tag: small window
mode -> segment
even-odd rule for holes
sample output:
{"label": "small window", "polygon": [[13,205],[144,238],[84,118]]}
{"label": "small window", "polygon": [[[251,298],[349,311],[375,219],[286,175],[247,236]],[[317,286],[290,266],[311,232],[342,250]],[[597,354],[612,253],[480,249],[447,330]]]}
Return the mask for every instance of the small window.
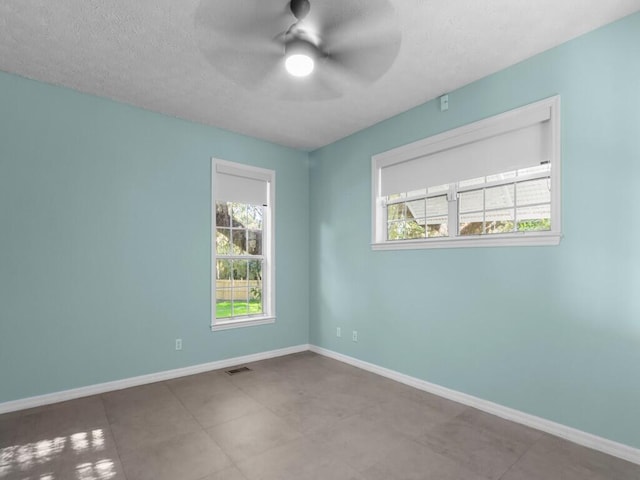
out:
{"label": "small window", "polygon": [[559,97],[549,99],[453,130],[373,157],[373,249],[430,248],[473,246],[532,245],[558,244],[560,237],[560,176]]}
{"label": "small window", "polygon": [[214,238],[212,245],[212,286],[212,329],[218,330],[273,322],[275,317],[273,268],[274,264],[273,225],[275,172],[271,171],[214,159],[212,169],[213,174],[212,217]]}

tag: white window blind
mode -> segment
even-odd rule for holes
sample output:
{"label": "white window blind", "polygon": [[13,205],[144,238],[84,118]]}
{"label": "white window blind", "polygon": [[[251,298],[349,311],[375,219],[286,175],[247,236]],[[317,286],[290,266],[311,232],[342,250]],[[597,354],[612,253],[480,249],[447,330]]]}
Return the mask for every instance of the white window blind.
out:
{"label": "white window blind", "polygon": [[263,177],[258,173],[218,163],[216,166],[215,199],[221,201],[244,203],[254,205],[267,205],[268,201],[268,179]]}
{"label": "white window blind", "polygon": [[461,180],[496,174],[507,171],[532,167],[550,161],[551,152],[550,107],[540,107],[517,119],[506,119],[488,126],[434,143],[427,148],[421,148],[420,156],[382,167],[380,173],[381,195],[386,196],[454,182]]}

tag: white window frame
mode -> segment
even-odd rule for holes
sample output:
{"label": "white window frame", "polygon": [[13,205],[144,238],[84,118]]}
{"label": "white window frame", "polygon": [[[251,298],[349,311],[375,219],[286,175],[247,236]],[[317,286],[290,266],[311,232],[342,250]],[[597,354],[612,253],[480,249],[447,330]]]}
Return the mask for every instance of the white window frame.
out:
{"label": "white window frame", "polygon": [[[396,148],[373,156],[372,161],[372,241],[371,245],[373,250],[389,250],[476,247],[522,246],[558,245],[561,239],[561,153],[560,130],[560,97],[558,95],[525,106]],[[479,140],[510,131],[510,126],[518,119],[526,119],[533,112],[547,106],[550,110],[550,143],[551,181],[551,231],[541,231],[517,232],[485,235],[439,237],[398,240],[387,240],[386,197],[382,196],[381,172],[383,168],[425,156],[444,146],[449,149],[466,143],[470,135]],[[450,195],[449,222],[453,219],[457,222],[457,200]]]}
{"label": "white window frame", "polygon": [[[228,161],[212,157],[211,162],[211,286],[211,330],[216,331],[274,323],[276,319],[275,302],[276,295],[275,274],[275,171],[258,167]],[[216,193],[217,173],[219,169],[222,172],[267,182],[267,204],[264,208],[263,215],[263,272],[262,283],[263,313],[258,315],[250,315],[221,319],[216,319],[216,262],[217,258],[216,249]]]}

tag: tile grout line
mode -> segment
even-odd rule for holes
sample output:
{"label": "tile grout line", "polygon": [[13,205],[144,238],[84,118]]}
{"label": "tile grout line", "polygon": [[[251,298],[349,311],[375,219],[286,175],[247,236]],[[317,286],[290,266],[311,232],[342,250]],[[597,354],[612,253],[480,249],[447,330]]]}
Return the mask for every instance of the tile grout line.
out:
{"label": "tile grout line", "polygon": [[[204,433],[225,455],[229,460],[232,466],[242,474],[246,478],[246,476],[240,468],[238,464],[225,450],[209,433],[207,429],[215,428],[218,426],[226,424],[257,412],[252,412],[246,413],[238,417],[231,418],[214,426],[206,427],[200,422],[166,381],[164,381],[167,387],[185,409],[192,417]],[[262,410],[266,410],[275,415],[280,419],[282,418],[274,413],[268,406],[251,395],[239,386],[232,382],[231,383],[234,387],[244,394],[250,397],[260,405]],[[261,455],[273,449],[278,448],[284,445],[287,445],[299,440],[298,438],[292,440],[266,449],[254,455],[255,456]],[[204,478],[212,474],[215,474],[219,472],[209,472]],[[305,436],[303,432],[298,432],[301,436]],[[223,469],[218,471],[223,471]]]}
{"label": "tile grout line", "polygon": [[[214,428],[212,427],[205,427],[184,403],[182,400],[171,387],[166,380],[162,382],[166,386],[173,396],[174,396],[195,422],[198,426],[204,435],[212,441],[229,460],[231,464],[234,468],[239,469],[237,465],[233,459],[213,437],[207,432],[207,428]],[[220,469],[220,470],[207,473],[203,478],[217,473],[225,469]]]}
{"label": "tile grout line", "polygon": [[521,459],[545,436],[544,432],[543,434],[539,436],[536,440],[529,445],[525,450],[506,470],[499,478],[498,480],[503,480],[507,474],[511,471],[516,464],[518,464]]}

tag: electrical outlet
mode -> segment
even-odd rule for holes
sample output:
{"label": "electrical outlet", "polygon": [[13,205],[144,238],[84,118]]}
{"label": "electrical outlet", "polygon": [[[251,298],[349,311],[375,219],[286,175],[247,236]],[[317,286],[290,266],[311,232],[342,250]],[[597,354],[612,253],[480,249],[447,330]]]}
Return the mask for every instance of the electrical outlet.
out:
{"label": "electrical outlet", "polygon": [[176,339],[175,342],[175,350],[182,350],[182,339]]}
{"label": "electrical outlet", "polygon": [[339,327],[337,327],[336,334],[337,337],[341,337],[341,328]]}
{"label": "electrical outlet", "polygon": [[443,111],[447,111],[449,107],[449,101],[448,94],[447,94],[440,96],[440,110]]}
{"label": "electrical outlet", "polygon": [[352,333],[352,338],[353,342],[358,342],[358,332],[354,330]]}

